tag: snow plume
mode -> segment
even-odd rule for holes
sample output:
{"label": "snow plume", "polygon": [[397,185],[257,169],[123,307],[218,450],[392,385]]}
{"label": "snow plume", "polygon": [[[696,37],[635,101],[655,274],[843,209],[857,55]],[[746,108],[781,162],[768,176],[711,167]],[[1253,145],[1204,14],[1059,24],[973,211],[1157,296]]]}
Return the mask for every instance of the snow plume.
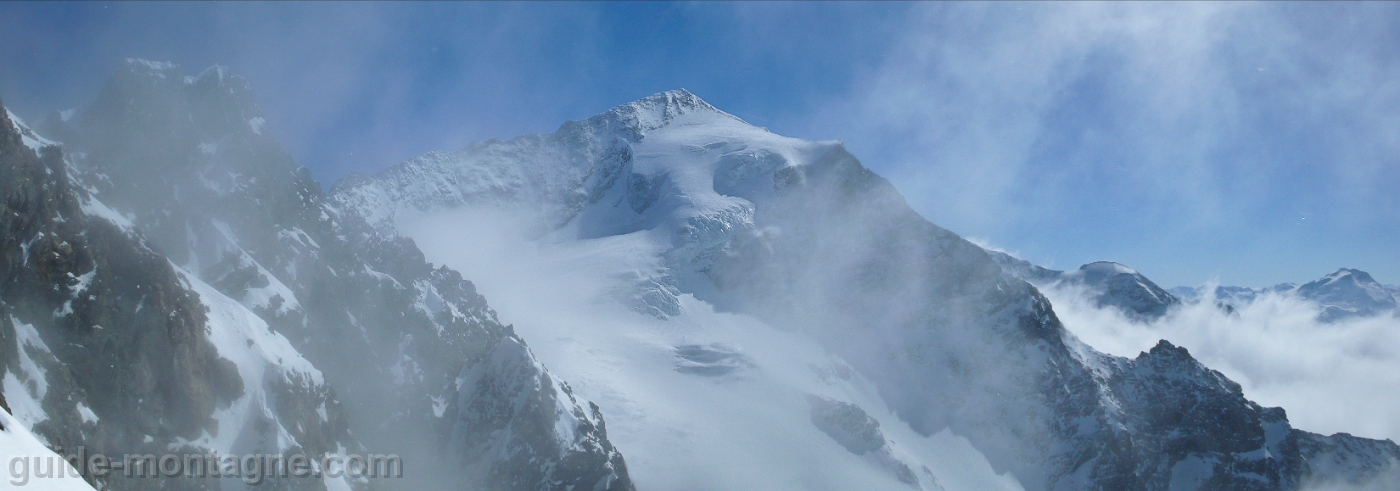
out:
{"label": "snow plume", "polygon": [[[582,122],[568,123],[558,133],[480,144],[441,158],[415,159],[378,176],[337,186],[337,200],[370,216],[393,217],[391,229],[416,240],[427,258],[467,273],[554,373],[607,412],[610,438],[629,453],[629,472],[641,488],[685,489],[702,480],[715,488],[816,489],[909,487],[956,489],[1078,487],[1109,472],[1133,472],[1128,464],[1078,465],[1077,449],[1096,448],[1134,428],[1155,427],[1174,434],[1143,433],[1143,441],[1238,430],[1199,422],[1179,428],[1143,407],[1160,399],[1105,399],[1104,392],[1175,392],[1183,382],[1208,394],[1248,425],[1257,415],[1231,384],[1208,373],[1182,351],[1166,345],[1142,363],[1103,356],[1065,336],[1049,302],[1029,285],[1006,276],[986,251],[917,215],[889,182],[864,167],[838,142],[809,142],[784,138],[692,103],[675,112],[670,102],[695,99],[685,91],[654,95]],[[644,127],[615,116],[648,108],[670,123]],[[379,210],[368,197],[400,193],[406,206]],[[1234,439],[1209,452],[1247,453],[1258,449]],[[628,301],[663,299],[669,309],[646,310]],[[1176,461],[1149,444],[1143,448],[1164,467]]]}
{"label": "snow plume", "polygon": [[[535,213],[496,207],[463,208],[399,217],[398,231],[412,237],[430,260],[443,262],[470,277],[505,321],[530,343],[538,359],[571,385],[574,393],[603,407],[610,439],[626,452],[629,472],[640,489],[680,489],[1021,489],[1016,479],[995,470],[967,440],[949,431],[915,432],[886,406],[875,387],[863,376],[804,333],[783,329],[749,315],[723,312],[689,294],[680,295],[680,314],[664,319],[635,311],[617,294],[630,291],[640,278],[655,278],[665,273],[662,256],[667,243],[657,243],[654,230],[580,240],[539,234]],[[878,424],[880,438],[869,444],[874,449],[857,455],[812,422],[820,413],[812,400],[849,402]]]}
{"label": "snow plume", "polygon": [[[1110,354],[1132,357],[1163,339],[1188,349],[1200,362],[1241,384],[1246,396],[1264,406],[1284,407],[1294,428],[1324,434],[1343,432],[1369,438],[1400,440],[1400,401],[1393,396],[1400,392],[1400,319],[1389,314],[1327,323],[1318,322],[1319,306],[1293,296],[1269,293],[1229,311],[1206,301],[1183,304],[1159,320],[1147,323],[1129,321],[1117,308],[1097,308],[1083,289],[1069,287],[1044,289],[1065,326],[1086,343]],[[1216,285],[1207,283],[1205,291],[1213,291]]]}
{"label": "snow plume", "polygon": [[[626,144],[620,158],[558,163],[551,176],[592,168],[598,172],[561,196],[579,204],[562,227],[540,232],[541,217],[518,209],[549,209],[549,203],[493,199],[464,199],[445,204],[399,208],[394,228],[415,240],[428,259],[460,270],[474,281],[547,366],[607,413],[610,438],[629,454],[629,471],[640,487],[682,489],[703,477],[716,488],[804,489],[854,487],[1015,489],[1020,482],[1043,482],[1053,470],[1042,453],[1029,450],[1022,440],[1051,441],[1048,407],[1017,403],[1038,391],[1021,373],[1040,373],[1048,362],[1038,338],[1008,346],[984,334],[994,329],[1016,338],[1019,321],[1037,306],[1024,285],[1000,284],[1000,271],[981,249],[919,218],[886,181],[867,170],[837,142],[808,142],[781,137],[696,104],[662,128],[647,128],[644,138],[620,139],[610,116],[695,96],[679,91],[660,94],[560,130],[561,134],[485,144],[451,162],[413,160],[391,175],[434,174],[439,164],[469,170],[501,159],[551,155],[537,146],[559,140]],[[354,205],[375,186],[422,193],[381,176],[382,182],[338,189],[345,202]],[[838,428],[862,428],[859,451],[843,445]],[[521,186],[541,181],[525,175]]]}

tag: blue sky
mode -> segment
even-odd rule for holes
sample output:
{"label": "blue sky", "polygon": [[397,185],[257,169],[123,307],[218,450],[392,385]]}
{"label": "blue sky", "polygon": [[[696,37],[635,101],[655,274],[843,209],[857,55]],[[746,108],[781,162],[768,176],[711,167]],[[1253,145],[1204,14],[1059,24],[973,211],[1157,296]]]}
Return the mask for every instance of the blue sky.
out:
{"label": "blue sky", "polygon": [[276,135],[326,186],[348,171],[372,172],[426,151],[457,148],[478,140],[543,132],[661,90],[684,87],[732,114],[781,134],[809,139],[841,139],[869,167],[890,179],[918,211],[938,225],[1060,270],[1098,259],[1123,261],[1167,286],[1208,281],[1257,286],[1314,279],[1343,266],[1368,270],[1381,282],[1400,284],[1400,49],[1400,4],[1260,3],[821,3],[368,3],[6,3],[0,3],[0,97],[20,115],[31,118],[88,102],[123,57],[177,62],[193,73],[218,63],[249,79]]}

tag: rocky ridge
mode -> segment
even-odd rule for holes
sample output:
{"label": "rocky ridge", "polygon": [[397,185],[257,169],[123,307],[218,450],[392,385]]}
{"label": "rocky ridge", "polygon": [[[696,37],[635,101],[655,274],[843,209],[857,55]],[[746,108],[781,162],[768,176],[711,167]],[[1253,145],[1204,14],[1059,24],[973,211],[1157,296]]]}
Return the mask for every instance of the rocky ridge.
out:
{"label": "rocky ridge", "polygon": [[[45,200],[79,203],[48,215],[78,237],[92,236],[115,222],[117,230],[106,234],[137,245],[150,258],[99,269],[85,292],[118,319],[74,316],[80,329],[108,331],[118,324],[135,332],[154,332],[119,316],[150,316],[190,309],[188,329],[198,330],[205,314],[191,298],[200,299],[224,325],[260,336],[278,340],[277,363],[303,366],[310,389],[294,390],[298,379],[268,379],[279,410],[263,412],[272,427],[303,428],[291,434],[307,453],[363,451],[398,455],[421,471],[377,486],[486,486],[491,489],[632,488],[620,453],[608,443],[598,408],[588,411],[536,361],[508,325],[502,325],[473,286],[454,271],[427,264],[410,239],[376,233],[361,217],[344,213],[278,146],[243,80],[219,66],[189,77],[173,64],[128,60],[91,104],[66,117],[54,114],[38,126],[65,144],[45,149],[50,184],[14,180],[21,196],[48,189]],[[162,376],[204,376],[213,379],[187,396],[190,416],[164,423],[180,427],[151,432],[120,421],[144,414],[144,409],[89,406],[102,422],[97,429],[126,435],[110,445],[115,449],[193,445],[223,452],[239,451],[222,429],[227,417],[212,407],[252,392],[254,373],[228,368],[229,355],[200,347],[198,335],[190,334],[192,350],[213,369],[160,369]],[[491,391],[490,397],[534,398],[513,417],[485,419],[496,426],[464,423],[478,416],[462,409],[463,395],[486,387],[506,387],[516,392]],[[477,366],[504,357],[537,369],[491,373],[465,381]],[[462,446],[451,440],[472,435],[491,441],[497,454],[444,452]],[[53,366],[76,372],[75,379],[100,380],[98,369],[78,365],[83,357],[76,353]],[[139,291],[105,292],[102,285],[183,293],[155,304],[144,303]],[[51,437],[91,426],[71,418],[52,427],[36,426],[35,434]],[[158,363],[163,357],[129,349],[114,349],[109,356],[132,357],[135,363]],[[510,455],[531,455],[536,462],[560,462],[560,466],[510,464]],[[48,346],[66,346],[49,327],[38,328]],[[319,490],[327,484],[293,479],[286,486]],[[53,276],[31,265],[14,267],[10,273]],[[166,286],[145,278],[162,270],[174,271]],[[80,433],[62,442],[95,444],[92,436]],[[38,308],[35,299],[6,299],[7,304]],[[17,244],[6,253],[25,257],[29,244]],[[70,397],[69,390],[50,390],[45,400]],[[44,215],[27,209],[15,216],[34,221]],[[81,213],[90,196],[101,196],[102,202]],[[104,279],[123,268],[133,269],[117,279]],[[72,219],[96,213],[107,221]],[[68,266],[80,278],[86,263]],[[511,432],[509,427],[550,430]],[[212,430],[201,440],[197,428]]]}

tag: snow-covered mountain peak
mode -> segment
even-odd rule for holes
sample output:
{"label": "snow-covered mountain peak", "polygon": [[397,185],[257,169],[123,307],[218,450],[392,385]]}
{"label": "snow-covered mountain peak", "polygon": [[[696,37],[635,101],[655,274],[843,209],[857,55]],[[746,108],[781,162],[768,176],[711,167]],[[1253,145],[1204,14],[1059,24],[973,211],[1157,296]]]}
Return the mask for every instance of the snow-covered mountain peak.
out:
{"label": "snow-covered mountain peak", "polygon": [[1335,272],[1320,279],[1317,282],[1325,284],[1331,284],[1339,282],[1349,282],[1353,284],[1378,284],[1368,273],[1360,270],[1348,268],[1340,268]]}
{"label": "snow-covered mountain peak", "polygon": [[[619,444],[644,457],[630,462],[639,481],[661,482],[693,471],[719,477],[712,489],[784,489],[815,474],[809,469],[786,468],[788,461],[818,461],[821,472],[854,464],[885,471],[876,480],[933,488],[963,475],[940,456],[917,457],[917,446],[945,432],[967,438],[994,472],[1012,475],[1026,489],[1164,489],[1209,479],[1223,489],[1291,489],[1312,453],[1264,437],[1291,433],[1283,414],[1247,401],[1236,383],[1196,362],[1186,350],[1164,342],[1133,360],[1099,354],[1067,333],[1046,298],[1016,274],[1041,284],[1082,289],[1138,319],[1159,318],[1180,301],[1126,265],[1100,261],[1066,273],[1037,267],[1004,254],[991,254],[918,216],[886,181],[865,168],[837,142],[811,142],[775,135],[715,109],[685,91],[658,94],[564,126],[554,133],[478,143],[456,151],[428,153],[375,175],[346,178],[330,196],[342,214],[362,217],[384,233],[409,237],[424,248],[424,256],[479,279],[487,296],[517,300],[501,312],[526,338],[542,340],[540,360],[573,382],[578,392],[618,410],[609,420]],[[826,449],[833,454],[815,459],[773,458]],[[751,476],[733,469],[749,466],[765,469]],[[946,489],[989,489],[955,484]]]}
{"label": "snow-covered mountain peak", "polygon": [[[774,173],[814,160],[840,144],[833,142],[809,142],[778,136],[723,112],[684,89],[660,93],[613,108],[584,120],[565,123],[554,133],[475,143],[456,151],[423,154],[370,177],[349,175],[331,189],[334,195],[377,228],[389,229],[402,211],[431,212],[466,206],[489,205],[537,210],[546,229],[552,230],[573,222],[584,237],[655,226],[657,222],[746,207],[741,201],[774,190]],[[591,218],[575,219],[585,208],[596,205]]]}
{"label": "snow-covered mountain peak", "polygon": [[1400,288],[1380,284],[1367,272],[1350,268],[1340,268],[1335,272],[1305,284],[1284,283],[1263,288],[1215,285],[1206,285],[1198,287],[1179,287],[1172,289],[1192,301],[1204,299],[1233,308],[1249,304],[1266,295],[1280,295],[1286,297],[1294,297],[1312,302],[1321,310],[1317,318],[1326,323],[1354,317],[1366,317],[1396,312],[1400,302]]}
{"label": "snow-covered mountain peak", "polygon": [[1367,316],[1386,311],[1395,309],[1397,304],[1396,298],[1382,285],[1374,280],[1368,273],[1356,269],[1343,268],[1322,278],[1298,287],[1295,291],[1298,295],[1321,304],[1325,308],[1322,317],[1325,321],[1354,316]]}
{"label": "snow-covered mountain peak", "polygon": [[179,66],[171,62],[164,62],[154,61],[138,58],[126,58],[122,64],[121,71],[134,73],[165,74],[179,70]]}
{"label": "snow-covered mountain peak", "polygon": [[1335,296],[1339,295],[1356,297],[1359,301],[1363,296],[1375,302],[1393,305],[1394,300],[1381,284],[1376,281],[1366,272],[1354,269],[1342,268],[1337,271],[1322,278],[1298,287],[1299,292],[1312,297]]}
{"label": "snow-covered mountain peak", "polygon": [[685,115],[697,113],[706,113],[724,116],[738,121],[738,118],[721,111],[685,89],[677,89],[655,94],[611,109],[602,115],[596,116],[613,118],[627,126],[642,132],[658,129]]}
{"label": "snow-covered mountain peak", "polygon": [[1109,277],[1121,274],[1140,275],[1137,271],[1123,264],[1110,261],[1096,261],[1081,266],[1079,270],[1083,275],[1094,277]]}
{"label": "snow-covered mountain peak", "polygon": [[1159,318],[1180,301],[1175,295],[1161,288],[1136,270],[1120,263],[1109,261],[1097,261],[1086,264],[1075,270],[1061,271],[1044,268],[1002,252],[988,249],[988,254],[1001,268],[1005,274],[1024,280],[1042,288],[1073,287],[1085,287],[1099,306],[1114,306],[1122,310],[1131,318],[1138,320],[1147,320]]}
{"label": "snow-covered mountain peak", "polygon": [[213,65],[193,76],[186,76],[182,66],[169,61],[154,61],[137,58],[126,58],[113,78],[131,81],[144,81],[149,83],[163,81],[175,82],[175,85],[213,85],[229,88],[229,92],[248,91],[249,87],[245,79],[232,73],[227,66]]}
{"label": "snow-covered mountain peak", "polygon": [[585,143],[598,138],[605,140],[619,138],[629,142],[639,142],[653,131],[670,126],[683,126],[706,125],[721,121],[734,122],[753,128],[738,118],[716,108],[685,89],[678,89],[659,93],[631,102],[614,107],[604,112],[581,121],[565,122],[554,135],[566,141]]}
{"label": "snow-covered mountain peak", "polygon": [[212,144],[225,135],[235,133],[263,136],[266,123],[252,95],[252,91],[246,79],[231,73],[227,67],[214,65],[193,76],[186,76],[182,66],[169,62],[157,62],[129,57],[111,78],[93,103],[77,111],[72,122],[66,117],[52,118],[47,123],[56,127],[59,133],[84,130],[85,120],[119,117],[128,120],[128,126],[169,125],[173,121],[192,121],[201,141]]}
{"label": "snow-covered mountain peak", "polygon": [[1066,272],[1059,281],[1072,284],[1079,283],[1100,290],[1097,302],[1101,305],[1116,305],[1123,308],[1131,314],[1137,314],[1139,319],[1158,318],[1173,306],[1179,303],[1178,299],[1138,272],[1127,266],[1116,262],[1100,261],[1083,265],[1078,270]]}

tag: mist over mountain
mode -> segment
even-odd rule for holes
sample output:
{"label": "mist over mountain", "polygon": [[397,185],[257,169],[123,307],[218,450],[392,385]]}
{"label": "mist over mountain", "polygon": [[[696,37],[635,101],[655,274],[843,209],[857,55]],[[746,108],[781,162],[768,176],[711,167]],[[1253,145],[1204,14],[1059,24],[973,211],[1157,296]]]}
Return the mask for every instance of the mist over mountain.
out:
{"label": "mist over mountain", "polygon": [[[36,370],[20,371],[32,354],[7,359],[21,384],[6,384],[5,400],[20,401],[15,415],[54,446],[112,453],[216,452],[222,454],[396,454],[417,467],[399,485],[528,489],[559,485],[631,489],[621,455],[608,443],[598,409],[574,398],[567,384],[556,381],[458,273],[426,263],[411,241],[375,233],[360,217],[342,213],[272,139],[243,81],[217,66],[192,77],[173,64],[128,60],[91,104],[68,116],[54,115],[43,126],[65,139],[62,146],[41,147],[45,160],[18,142],[9,149],[8,220],[13,220],[5,302],[14,312],[5,325],[14,332],[31,332],[45,342],[15,349],[55,346]],[[96,484],[117,489],[220,486],[219,482],[115,478]],[[371,486],[366,480],[327,480],[290,479],[276,486],[316,489]],[[72,389],[33,390],[69,379]]]}
{"label": "mist over mountain", "polygon": [[[520,248],[534,248],[532,260],[570,269],[585,263],[595,279],[612,279],[596,293],[628,309],[689,327],[714,310],[753,318],[769,328],[811,339],[873,386],[878,404],[864,414],[894,413],[880,428],[903,425],[926,437],[946,430],[969,440],[997,472],[1011,472],[1026,489],[1126,488],[1180,485],[1238,489],[1294,488],[1304,482],[1344,479],[1307,466],[1308,459],[1327,459],[1306,433],[1288,428],[1282,410],[1267,410],[1243,399],[1238,386],[1194,361],[1185,351],[1165,343],[1132,360],[1103,355],[1080,343],[1060,326],[1050,305],[1028,284],[1007,276],[983,250],[917,217],[887,182],[866,170],[836,142],[807,142],[780,137],[719,111],[683,90],[640,99],[584,121],[566,123],[557,133],[473,145],[458,151],[428,154],[369,177],[356,177],[336,186],[334,199],[426,244],[429,256],[468,269],[474,260],[509,261]],[[675,350],[682,374],[766,372],[791,361],[757,359],[742,353],[770,351],[720,338],[707,350],[690,343],[703,332],[649,321],[622,336],[671,339],[635,353],[592,342],[578,331],[537,327],[540,338],[580,347],[557,354],[557,366],[577,366],[580,390],[605,395],[649,418],[655,408],[634,392],[636,362],[609,364],[611,358],[653,358],[664,370],[667,352]],[[1166,305],[1177,301],[1154,284],[1122,266],[1092,265],[1069,277],[1093,284]],[[465,251],[459,239],[432,245],[447,229],[491,222],[491,216],[510,216],[523,240],[511,246],[484,245]],[[650,449],[686,443],[616,429],[634,422],[613,420],[619,446]],[[781,470],[769,442],[748,452],[722,447]],[[793,394],[840,384],[766,380]],[[794,403],[768,418],[800,419],[806,408]],[[497,272],[502,275],[541,274],[550,279],[570,276],[549,270]],[[861,455],[848,433],[836,433],[833,442]],[[826,414],[832,404],[809,403],[814,414]],[[1362,481],[1389,468],[1381,465],[1354,479]],[[922,484],[950,479],[935,470]],[[718,451],[692,443],[688,454]],[[741,401],[744,393],[735,387],[728,397]],[[848,427],[868,427],[856,415]],[[509,292],[512,278],[496,280]],[[676,383],[704,384],[672,376]],[[649,472],[634,464],[635,476]]]}
{"label": "mist over mountain", "polygon": [[1232,308],[1248,304],[1267,294],[1276,294],[1293,297],[1313,303],[1321,310],[1317,317],[1319,321],[1330,323],[1354,318],[1397,316],[1397,293],[1400,289],[1395,286],[1383,285],[1375,280],[1366,272],[1349,268],[1341,268],[1333,273],[1304,284],[1285,283],[1263,288],[1213,285],[1196,287],[1176,287],[1171,290],[1192,301],[1210,299]]}
{"label": "mist over mountain", "polygon": [[[396,454],[407,463],[403,479],[280,479],[264,484],[283,489],[1027,489],[1297,489],[1400,485],[1400,448],[1391,441],[1295,429],[1284,409],[1251,402],[1240,385],[1164,339],[1129,357],[1102,353],[1069,330],[1044,290],[1072,289],[1123,315],[1122,325],[1146,325],[1186,308],[1187,303],[1125,265],[1103,262],[1062,273],[984,249],[920,217],[888,181],[869,170],[839,142],[795,140],[755,127],[683,90],[658,93],[544,133],[426,154],[369,175],[349,175],[326,191],[283,151],[243,80],[218,66],[190,76],[177,65],[129,59],[92,102],[71,113],[54,113],[31,128],[7,112],[0,124],[0,242],[0,355],[4,385],[6,439],[110,453]],[[1355,316],[1372,316],[1395,305],[1394,293],[1357,270],[1346,270],[1289,291]],[[93,481],[101,489],[229,489],[246,487],[231,479],[112,479]]]}
{"label": "mist over mountain", "polygon": [[988,249],[987,253],[1008,274],[1041,287],[1080,287],[1088,290],[1099,307],[1115,307],[1137,320],[1153,320],[1161,318],[1172,307],[1179,303],[1179,299],[1133,269],[1115,262],[1102,261],[1085,264],[1076,270],[1067,272],[1043,268],[1004,252]]}
{"label": "mist over mountain", "polygon": [[[1109,297],[1105,290],[1067,282],[1039,282],[1068,329],[1100,350],[1119,355],[1129,355],[1150,348],[1163,338],[1191,349],[1196,358],[1242,384],[1245,395],[1263,404],[1287,407],[1294,426],[1320,432],[1348,432],[1389,439],[1400,438],[1400,428],[1392,417],[1400,408],[1389,394],[1400,388],[1400,354],[1391,347],[1400,345],[1400,318],[1394,308],[1375,308],[1393,288],[1377,284],[1367,273],[1346,267],[1311,283],[1306,289],[1292,282],[1263,288],[1224,286],[1213,280],[1196,287],[1174,287],[1169,291],[1180,300],[1162,315],[1148,319],[1120,306],[1133,299]],[[1042,269],[1004,252],[988,250],[1009,275],[1027,277]]]}

